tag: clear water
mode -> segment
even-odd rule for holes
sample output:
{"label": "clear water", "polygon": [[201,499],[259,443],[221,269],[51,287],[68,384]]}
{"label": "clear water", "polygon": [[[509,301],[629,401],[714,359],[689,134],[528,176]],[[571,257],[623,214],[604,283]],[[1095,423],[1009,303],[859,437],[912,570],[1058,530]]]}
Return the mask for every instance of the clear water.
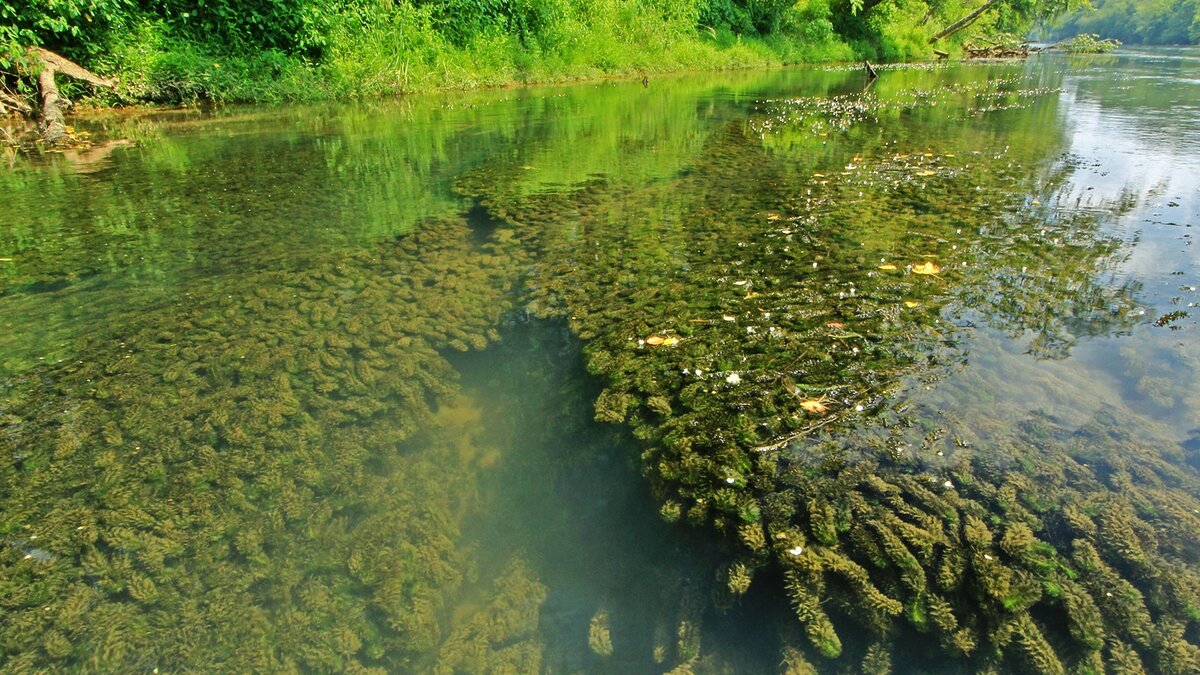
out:
{"label": "clear water", "polygon": [[[817,448],[888,449],[900,475],[966,484],[987,464],[1006,476],[1039,476],[1038,454],[1076,443],[1072,461],[1108,467],[1081,510],[1123,498],[1112,453],[1136,452],[1148,469],[1125,472],[1155,492],[1133,500],[1138,536],[1175,585],[1145,583],[1133,556],[1101,549],[1111,566],[1151,599],[1155,638],[1113,630],[1101,657],[1111,666],[1128,643],[1153,671],[1184,667],[1200,640],[1197,592],[1200,447],[1200,256],[1193,244],[1200,211],[1200,51],[1165,49],[1078,60],[1048,56],[1025,63],[888,69],[870,86],[854,69],[790,70],[438,96],[349,106],[227,110],[92,122],[140,142],[36,159],[14,158],[0,176],[0,549],[0,665],[6,670],[517,672],[766,672],[807,661],[824,673],[860,668],[883,643],[897,672],[1039,669],[1031,653],[955,655],[914,617],[881,644],[832,585],[830,611],[843,644],[835,658],[798,622],[789,544],[758,554],[743,534],[778,488],[755,482],[763,466],[804,467]],[[685,428],[717,487],[674,476],[672,419]],[[1054,630],[1055,596],[1044,578],[1043,602],[1030,612],[1062,660],[1081,658]],[[731,596],[731,561],[757,569],[748,593]],[[1039,535],[1068,560],[1071,545],[1054,539],[1056,517],[1039,512]],[[871,573],[884,594],[904,598],[883,560]],[[979,641],[1006,624],[980,608]],[[1009,512],[986,521],[999,532],[1010,530]],[[732,504],[688,513],[697,500]],[[996,534],[995,557],[1015,556]]]}

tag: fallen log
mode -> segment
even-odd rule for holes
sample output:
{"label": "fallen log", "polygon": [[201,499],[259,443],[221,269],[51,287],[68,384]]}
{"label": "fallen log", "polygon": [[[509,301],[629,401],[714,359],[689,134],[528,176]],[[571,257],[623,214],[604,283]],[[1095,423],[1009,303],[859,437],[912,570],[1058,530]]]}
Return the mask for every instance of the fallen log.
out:
{"label": "fallen log", "polygon": [[42,98],[40,117],[38,128],[42,139],[49,145],[57,144],[67,133],[64,114],[62,110],[62,100],[55,79],[55,69],[44,66],[38,74],[38,83]]}
{"label": "fallen log", "polygon": [[33,47],[28,50],[28,54],[46,67],[51,68],[68,76],[85,82],[95,87],[112,89],[117,83],[113,80],[99,76],[60,55],[40,47]]}
{"label": "fallen log", "polygon": [[36,117],[40,137],[48,145],[58,144],[68,135],[63,107],[68,103],[61,95],[56,82],[56,75],[60,73],[98,88],[114,88],[115,81],[99,76],[58,54],[40,47],[31,47],[26,52],[26,58],[20,72],[22,76],[36,79],[41,100],[35,116],[33,106],[6,92],[0,92],[0,106],[7,106],[29,117]]}
{"label": "fallen log", "polygon": [[982,47],[977,47],[964,43],[963,48],[969,59],[1002,59],[1025,58],[1032,52],[1027,42],[1018,44],[994,44]]}

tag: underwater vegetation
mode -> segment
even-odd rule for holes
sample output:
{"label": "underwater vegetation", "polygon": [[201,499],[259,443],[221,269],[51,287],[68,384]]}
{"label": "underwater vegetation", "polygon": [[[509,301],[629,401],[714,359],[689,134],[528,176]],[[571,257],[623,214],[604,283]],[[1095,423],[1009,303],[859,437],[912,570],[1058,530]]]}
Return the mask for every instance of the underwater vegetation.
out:
{"label": "underwater vegetation", "polygon": [[[73,362],[16,375],[0,387],[4,536],[29,542],[47,557],[8,545],[2,550],[3,666],[7,672],[30,672],[69,664],[93,671],[164,669],[395,671],[433,663],[446,672],[487,662],[517,664],[537,662],[537,642],[518,643],[529,631],[529,613],[538,603],[537,585],[517,565],[499,584],[492,603],[460,622],[451,622],[444,610],[465,576],[464,558],[455,540],[473,495],[457,449],[446,444],[411,442],[439,404],[452,399],[456,374],[440,352],[484,347],[512,302],[510,266],[522,253],[497,241],[478,243],[464,219],[442,219],[365,252],[332,256],[322,264],[210,278],[190,289],[193,301],[145,314],[117,339],[96,340]],[[515,646],[494,653],[486,646],[499,640]]]}
{"label": "underwater vegetation", "polygon": [[[647,626],[631,626],[617,602],[597,601],[578,620],[576,669],[619,670],[631,631],[645,628],[654,665],[667,673],[729,670],[703,629],[712,612],[744,602],[767,585],[791,605],[777,641],[782,672],[1196,672],[1200,665],[1200,480],[1178,443],[1128,428],[1115,408],[1068,421],[1027,406],[1018,423],[937,409],[918,396],[969,359],[976,325],[1011,336],[1046,363],[1065,356],[1085,337],[1118,334],[1139,322],[1135,286],[1100,279],[1123,245],[1101,233],[1095,214],[1042,206],[1075,169],[1062,150],[1053,91],[1016,77],[973,77],[965,69],[939,75],[940,86],[913,87],[897,76],[864,91],[753,100],[740,114],[720,110],[677,137],[658,119],[654,144],[606,136],[605,158],[554,163],[531,134],[552,134],[545,120],[505,130],[514,152],[480,153],[453,169],[456,213],[429,205],[389,211],[387,186],[446,177],[407,167],[373,183],[377,165],[343,165],[377,209],[372,244],[348,247],[336,231],[298,255],[249,236],[232,246],[244,270],[212,265],[104,329],[63,350],[59,363],[15,358],[0,387],[0,664],[4,672],[87,671],[539,672],[557,669],[543,608],[554,600],[551,575],[515,550],[492,570],[482,569],[469,533],[483,526],[480,473],[501,462],[489,440],[452,431],[479,425],[481,410],[460,391],[459,355],[494,345],[515,322],[545,319],[566,326],[597,382],[594,418],[629,429],[662,518],[714,535],[723,547],[720,574],[655,576],[646,601],[659,609]],[[10,297],[62,281],[49,241],[5,278]],[[93,260],[88,240],[66,246],[70,279],[136,267],[135,257]],[[1131,363],[1145,396],[1171,404],[1187,397]],[[119,241],[132,226],[98,224],[89,241]],[[985,407],[1005,395],[984,381],[971,394]],[[569,147],[601,132],[567,123]],[[189,250],[202,258],[229,250],[205,239]],[[600,170],[632,157],[638,165],[622,176]],[[163,261],[176,258],[169,241],[152,248]],[[346,158],[329,139],[328,167]],[[624,110],[613,127],[632,125],[636,110]]]}
{"label": "underwater vegetation", "polygon": [[[961,343],[971,318],[1028,340],[1036,358],[1063,357],[1079,337],[1120,331],[1136,321],[1132,287],[1102,285],[1095,278],[1120,245],[1100,235],[1090,215],[1047,214],[1025,195],[1049,193],[1070,171],[1052,160],[1054,138],[1023,145],[1032,156],[1020,157],[975,118],[1027,106],[1047,93],[1003,80],[875,98],[871,93],[762,103],[759,114],[731,122],[710,138],[699,159],[673,181],[644,187],[599,177],[568,191],[529,196],[513,190],[517,168],[490,166],[462,177],[458,187],[540,252],[529,282],[532,309],[547,316],[565,316],[586,344],[588,367],[606,386],[596,402],[596,419],[627,424],[644,444],[642,464],[667,518],[722,531],[731,556],[718,597],[745,594],[759,569],[781,573],[799,628],[781,655],[787,672],[814,672],[827,663],[889,673],[896,656],[942,669],[948,657],[970,672],[1193,672],[1199,667],[1200,482],[1170,447],[1126,433],[1114,415],[1102,415],[1077,428],[1033,413],[1019,429],[985,431],[987,422],[951,430],[905,402],[904,392],[930,384],[968,355]],[[952,120],[937,144],[911,138],[905,119],[934,113]],[[854,149],[840,156],[832,140]]]}

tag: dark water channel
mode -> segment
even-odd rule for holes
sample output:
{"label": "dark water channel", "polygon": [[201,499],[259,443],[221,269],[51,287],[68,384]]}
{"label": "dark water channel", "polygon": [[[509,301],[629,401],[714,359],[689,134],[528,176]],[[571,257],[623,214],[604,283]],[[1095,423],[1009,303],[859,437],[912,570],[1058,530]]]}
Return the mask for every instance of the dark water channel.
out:
{"label": "dark water channel", "polygon": [[437,96],[348,106],[236,109],[90,121],[94,128],[137,141],[38,158],[11,157],[0,173],[0,664],[2,672],[433,672],[437,673],[1196,672],[1200,669],[1200,215],[1200,50],[1164,49],[1078,59],[1049,55],[1021,63],[889,68],[871,85],[854,69],[789,70]]}

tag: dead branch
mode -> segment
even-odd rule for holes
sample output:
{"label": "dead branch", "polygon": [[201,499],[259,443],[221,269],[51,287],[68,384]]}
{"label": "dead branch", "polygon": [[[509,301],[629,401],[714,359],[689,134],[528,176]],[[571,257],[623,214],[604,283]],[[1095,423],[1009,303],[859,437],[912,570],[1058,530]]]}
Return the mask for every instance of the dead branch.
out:
{"label": "dead branch", "polygon": [[985,12],[992,7],[1003,0],[988,0],[984,4],[961,19],[951,24],[929,40],[930,44],[935,43],[943,38],[947,37],[970,25],[976,20]]}
{"label": "dead branch", "polygon": [[970,44],[964,44],[963,48],[968,58],[973,59],[983,58],[992,59],[1001,59],[1024,58],[1028,57],[1030,53],[1034,52],[1027,43],[1014,43],[1012,44],[994,44],[989,46],[977,47]]}
{"label": "dead branch", "polygon": [[10,92],[6,89],[0,86],[0,116],[6,115],[13,110],[27,117],[31,116],[33,112],[32,106],[24,99]]}

